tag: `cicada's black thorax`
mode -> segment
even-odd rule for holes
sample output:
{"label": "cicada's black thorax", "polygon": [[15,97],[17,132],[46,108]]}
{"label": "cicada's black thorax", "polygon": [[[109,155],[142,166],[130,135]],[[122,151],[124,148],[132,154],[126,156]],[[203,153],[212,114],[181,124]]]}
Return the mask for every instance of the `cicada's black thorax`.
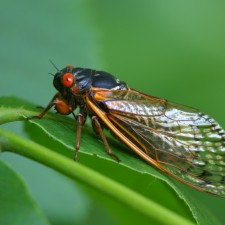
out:
{"label": "cicada's black thorax", "polygon": [[73,85],[76,85],[78,89],[82,92],[86,92],[92,87],[97,88],[101,88],[109,90],[113,89],[116,90],[120,90],[127,89],[127,87],[126,83],[121,81],[114,76],[108,73],[103,71],[99,71],[91,69],[79,68],[69,67],[65,67],[65,68],[57,72],[55,75],[53,83],[55,87],[60,93],[64,93],[66,89],[68,89],[63,83],[62,79],[65,74],[69,73],[73,74],[74,78],[74,82]]}
{"label": "cicada's black thorax", "polygon": [[114,76],[108,73],[103,71],[99,71],[91,69],[74,68],[74,72],[75,82],[76,86],[83,92],[89,91],[88,90],[92,87],[97,88],[101,88],[109,90],[115,89],[113,90],[120,90],[127,89],[127,87],[126,83],[121,81]]}
{"label": "cicada's black thorax", "polygon": [[68,66],[63,69],[57,72],[54,77],[53,83],[56,89],[58,90],[65,102],[73,108],[71,109],[75,109],[77,105],[81,106],[85,105],[85,94],[92,88],[102,89],[109,90],[127,90],[128,88],[126,83],[121,81],[114,76],[106,72],[91,69],[79,68],[75,68],[72,66]]}

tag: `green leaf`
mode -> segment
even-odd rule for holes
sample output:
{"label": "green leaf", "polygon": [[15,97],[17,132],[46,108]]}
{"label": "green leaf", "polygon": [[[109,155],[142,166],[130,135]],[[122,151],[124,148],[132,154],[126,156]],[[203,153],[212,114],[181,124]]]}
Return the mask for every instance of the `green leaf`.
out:
{"label": "green leaf", "polygon": [[1,207],[0,214],[0,224],[9,225],[27,225],[31,224],[36,225],[34,224],[41,225],[48,225],[49,223],[44,215],[42,211],[39,207],[34,201],[29,193],[25,184],[21,177],[2,161],[0,159],[0,172],[1,176],[0,181],[0,203]]}
{"label": "green leaf", "polygon": [[[176,181],[172,180],[168,177],[162,174],[132,154],[124,147],[108,136],[110,145],[114,153],[123,161],[119,164],[110,158],[106,153],[103,145],[93,134],[89,125],[84,127],[82,134],[82,143],[79,155],[79,158],[81,162],[114,178],[126,184],[127,181],[130,186],[128,177],[124,179],[119,176],[115,176],[115,172],[121,175],[123,170],[121,167],[125,167],[137,171],[141,176],[148,174],[144,183],[142,180],[141,189],[139,184],[139,189],[133,185],[133,188],[140,191],[150,181],[152,176],[156,177],[165,181],[169,184],[169,186],[158,183],[155,188],[163,194],[163,196],[153,197],[160,194],[154,190],[154,186],[151,187],[151,193],[147,193],[146,197],[150,197],[156,200],[161,204],[182,214],[177,208],[169,204],[168,203],[168,198],[171,198],[171,203],[178,202],[178,207],[182,207],[182,212],[185,208],[178,200],[176,196],[169,194],[168,187],[171,186],[177,192],[179,197],[184,199],[189,206],[192,212],[199,224],[219,224],[216,217],[212,216],[208,217],[210,213],[209,209],[210,205],[205,205],[205,203],[202,199],[202,195],[212,203],[215,200],[219,200],[214,197],[206,194],[200,193]],[[32,131],[33,126],[36,126],[45,132],[53,142],[59,142],[62,148],[56,148],[56,151],[69,157],[72,158],[74,153],[75,135],[75,124],[73,119],[64,116],[56,115],[49,113],[46,117],[41,120],[32,120],[28,122],[34,125],[31,126],[27,125],[26,128],[32,137],[35,137],[35,131],[33,136]],[[1,98],[1,105],[3,105],[0,112],[5,123],[7,120],[7,113],[10,122],[13,114],[15,119],[25,118],[27,116],[34,115],[37,110],[33,106],[33,111],[27,110],[32,108],[32,105],[24,101],[13,98]],[[106,168],[112,166],[113,164],[113,172],[107,173]],[[9,108],[12,101],[14,103],[13,108]],[[90,160],[90,155],[92,155],[93,160]],[[44,137],[38,135],[41,139]],[[42,141],[38,140],[36,141],[40,142]],[[167,196],[165,199],[164,195]]]}
{"label": "green leaf", "polygon": [[[174,214],[169,210],[168,212],[164,206],[160,206],[147,199],[145,200],[140,196],[131,191],[121,188],[119,184],[114,184],[114,182],[106,179],[107,178],[98,178],[99,175],[89,171],[84,172],[83,168],[77,163],[75,163],[71,160],[64,161],[63,157],[57,155],[52,151],[36,145],[30,142],[26,142],[17,137],[6,132],[2,132],[7,136],[3,140],[3,145],[6,150],[15,151],[30,158],[34,159],[55,169],[73,178],[81,180],[96,188],[100,188],[101,191],[117,198],[121,201],[140,212],[152,216],[152,220],[158,220],[163,224],[161,220],[163,219],[164,223],[176,224],[179,219],[183,224],[187,221],[184,219],[180,219],[180,216]],[[90,127],[84,128],[82,140],[86,140],[86,144],[82,142],[82,145],[87,146],[81,148],[79,157],[83,157],[82,163],[87,159],[90,154],[99,156],[97,157],[99,158],[93,157],[96,165],[97,164],[99,171],[105,170],[105,174],[107,171],[105,169],[113,164],[118,170],[117,174],[122,175],[123,166],[130,168],[134,167],[136,171],[142,174],[149,174],[148,170],[156,176],[163,178],[163,176],[141,160],[139,160],[134,156],[128,152],[122,147],[119,151],[113,146],[115,142],[111,139],[110,143],[113,150],[120,158],[123,162],[119,164],[110,158],[105,152],[103,144],[98,142],[96,138],[92,135],[89,136],[90,131]],[[66,147],[69,145],[69,148],[65,148],[61,154],[69,155],[72,157],[74,141],[74,121],[69,118],[49,113],[44,120],[33,120],[29,122],[36,125],[45,131],[51,137]],[[26,106],[30,107],[28,103],[18,100],[19,107],[11,109],[10,115],[14,112],[17,115],[18,119],[29,116],[35,112],[31,111],[27,111]],[[4,122],[6,122],[6,115],[9,110],[10,101],[17,102],[17,98],[1,98],[2,107],[0,113],[0,115],[4,114]],[[169,205],[166,203],[171,197],[169,194],[168,187],[159,182],[156,187],[160,187],[161,191],[168,194],[166,201],[164,200],[162,205]],[[166,220],[153,211],[164,213],[164,218],[168,214],[170,219]],[[150,196],[153,197],[156,193],[153,189]],[[125,174],[125,181],[130,179]],[[121,146],[117,142],[116,147]],[[25,148],[26,144],[29,151]],[[11,115],[8,120],[11,121]],[[105,168],[103,164],[107,165]],[[134,198],[133,202],[130,200]],[[150,178],[147,182],[149,183]]]}

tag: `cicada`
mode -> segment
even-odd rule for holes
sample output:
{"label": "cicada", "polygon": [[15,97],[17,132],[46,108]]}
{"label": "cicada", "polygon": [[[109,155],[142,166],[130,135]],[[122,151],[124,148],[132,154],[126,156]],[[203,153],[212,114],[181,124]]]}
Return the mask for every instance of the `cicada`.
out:
{"label": "cicada", "polygon": [[[77,156],[80,147],[81,131],[84,124],[88,116],[91,118],[93,130],[101,137],[105,146],[107,153],[116,160],[120,159],[111,151],[108,143],[103,131],[103,127],[107,128],[122,142],[141,158],[161,171],[182,182],[198,190],[220,196],[225,198],[225,132],[218,123],[207,115],[194,108],[170,102],[164,99],[145,94],[131,88],[124,82],[109,73],[92,69],[80,68],[69,65],[62,69],[57,71],[54,77],[53,83],[58,92],[56,94],[45,109],[39,115],[34,117],[41,119],[53,106],[59,114],[67,115],[72,113],[76,119],[77,123],[76,146],[75,160]],[[75,115],[74,111],[78,106],[79,112]]]}

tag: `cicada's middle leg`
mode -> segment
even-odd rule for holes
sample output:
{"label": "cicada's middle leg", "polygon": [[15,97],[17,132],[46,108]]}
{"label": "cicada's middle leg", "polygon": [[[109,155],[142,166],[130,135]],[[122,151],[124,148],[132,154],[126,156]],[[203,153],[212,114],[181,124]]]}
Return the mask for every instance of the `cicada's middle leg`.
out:
{"label": "cicada's middle leg", "polygon": [[73,112],[73,114],[77,122],[77,131],[76,142],[75,151],[76,151],[74,156],[74,160],[77,160],[79,150],[80,146],[80,142],[81,136],[82,127],[84,124],[86,120],[86,114],[84,114],[80,112],[80,114],[79,112],[76,116]]}

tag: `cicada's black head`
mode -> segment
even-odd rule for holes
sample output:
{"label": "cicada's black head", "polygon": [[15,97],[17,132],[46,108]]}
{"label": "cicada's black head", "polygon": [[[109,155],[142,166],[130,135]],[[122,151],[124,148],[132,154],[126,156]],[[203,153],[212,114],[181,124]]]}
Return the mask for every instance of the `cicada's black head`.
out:
{"label": "cicada's black head", "polygon": [[72,66],[70,65],[60,70],[58,70],[58,71],[54,76],[53,84],[56,89],[62,94],[69,91],[67,90],[72,87],[75,83],[74,74],[74,69],[76,69]]}
{"label": "cicada's black head", "polygon": [[76,68],[70,65],[60,70],[55,74],[53,83],[55,87],[63,96],[67,96],[69,94],[80,94],[85,93],[90,90],[91,87],[98,88],[100,88],[108,90],[123,90],[127,89],[127,87],[126,83],[121,81],[112,75],[108,73],[102,71],[98,71],[91,69],[80,68]]}

